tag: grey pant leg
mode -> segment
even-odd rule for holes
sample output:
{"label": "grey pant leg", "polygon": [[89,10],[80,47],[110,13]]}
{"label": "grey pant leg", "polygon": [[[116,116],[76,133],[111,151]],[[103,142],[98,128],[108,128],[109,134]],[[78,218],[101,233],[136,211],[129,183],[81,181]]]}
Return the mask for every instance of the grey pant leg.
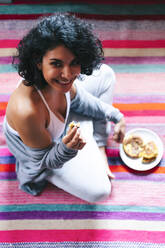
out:
{"label": "grey pant leg", "polygon": [[[115,75],[113,71],[108,65],[104,64],[102,64],[99,70],[95,70],[92,75],[84,77],[84,80],[80,81],[81,80],[76,80],[75,82],[76,84],[80,84],[90,93],[95,96],[99,98],[103,101],[109,104],[112,104],[113,98],[113,94],[115,82]],[[97,121],[93,120],[93,134],[98,146],[106,146],[107,142],[107,139],[109,135],[111,130],[111,126],[110,122],[105,122],[107,121],[102,120]]]}

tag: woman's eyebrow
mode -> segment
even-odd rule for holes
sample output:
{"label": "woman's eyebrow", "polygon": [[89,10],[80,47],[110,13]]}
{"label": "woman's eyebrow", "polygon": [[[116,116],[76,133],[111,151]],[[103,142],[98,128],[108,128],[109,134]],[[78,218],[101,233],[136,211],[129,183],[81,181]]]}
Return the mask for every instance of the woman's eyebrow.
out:
{"label": "woman's eyebrow", "polygon": [[[50,58],[50,62],[51,61],[64,62],[62,60],[55,58]],[[72,63],[77,60],[77,58],[73,58],[70,63]]]}
{"label": "woman's eyebrow", "polygon": [[50,60],[61,61],[62,61],[62,60],[55,58],[50,58]]}

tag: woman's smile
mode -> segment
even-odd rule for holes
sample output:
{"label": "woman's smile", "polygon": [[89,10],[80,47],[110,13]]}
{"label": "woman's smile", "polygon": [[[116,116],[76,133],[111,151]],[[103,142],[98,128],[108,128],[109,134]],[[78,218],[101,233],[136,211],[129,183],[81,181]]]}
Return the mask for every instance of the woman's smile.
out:
{"label": "woman's smile", "polygon": [[65,81],[54,79],[53,81],[61,85],[67,85],[72,84],[74,80],[66,81]]}

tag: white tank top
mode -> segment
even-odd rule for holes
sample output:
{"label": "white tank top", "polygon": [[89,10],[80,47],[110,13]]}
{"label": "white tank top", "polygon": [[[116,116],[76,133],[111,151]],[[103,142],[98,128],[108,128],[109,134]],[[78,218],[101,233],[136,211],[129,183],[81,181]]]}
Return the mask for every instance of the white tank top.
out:
{"label": "white tank top", "polygon": [[67,108],[65,122],[62,122],[50,109],[42,93],[38,88],[37,90],[47,108],[49,112],[50,118],[50,122],[48,127],[47,128],[47,129],[49,132],[53,140],[55,141],[61,136],[64,131],[64,130],[68,116],[70,107],[70,93],[68,92],[64,95],[66,96]]}

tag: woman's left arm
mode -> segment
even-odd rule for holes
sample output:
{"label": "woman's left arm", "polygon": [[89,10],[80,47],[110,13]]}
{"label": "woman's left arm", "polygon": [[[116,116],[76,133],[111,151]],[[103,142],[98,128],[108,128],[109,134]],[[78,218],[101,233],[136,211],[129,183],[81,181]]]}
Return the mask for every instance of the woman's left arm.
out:
{"label": "woman's left arm", "polygon": [[76,85],[72,87],[71,94],[71,110],[77,113],[92,117],[93,118],[99,120],[104,119],[108,121],[112,121],[115,125],[114,129],[114,133],[113,137],[116,142],[121,143],[123,140],[125,133],[125,122],[124,115],[116,108],[102,101],[98,98],[94,96],[81,87]]}
{"label": "woman's left arm", "polygon": [[102,101],[98,98],[94,96],[81,87],[76,85],[76,86],[72,88],[71,93],[71,110],[77,113],[87,116],[91,117],[97,120],[106,120],[114,122],[115,124],[119,122],[123,116],[123,114],[116,108]]}

